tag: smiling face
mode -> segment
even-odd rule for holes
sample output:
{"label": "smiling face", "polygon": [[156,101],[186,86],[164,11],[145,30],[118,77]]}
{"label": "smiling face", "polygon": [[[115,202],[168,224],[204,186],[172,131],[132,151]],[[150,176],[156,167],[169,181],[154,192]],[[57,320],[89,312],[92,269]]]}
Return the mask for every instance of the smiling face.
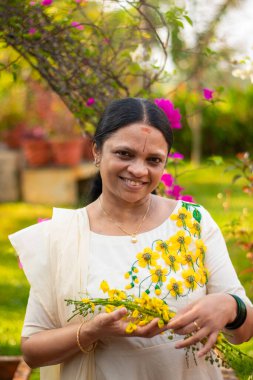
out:
{"label": "smiling face", "polygon": [[162,133],[157,129],[142,123],[135,123],[118,130],[109,137],[104,143],[101,150],[94,148],[95,156],[100,160],[100,170],[103,186],[103,197],[108,199],[133,203],[138,202],[143,200],[156,188],[163,173],[168,153],[168,145]]}

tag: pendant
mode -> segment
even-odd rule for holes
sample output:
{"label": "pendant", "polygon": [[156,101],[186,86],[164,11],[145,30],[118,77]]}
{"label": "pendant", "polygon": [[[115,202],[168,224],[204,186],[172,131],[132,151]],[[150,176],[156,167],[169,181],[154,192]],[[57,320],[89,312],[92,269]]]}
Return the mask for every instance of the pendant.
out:
{"label": "pendant", "polygon": [[136,236],[134,233],[131,238],[131,243],[135,244],[136,242],[137,244],[137,240],[138,241]]}

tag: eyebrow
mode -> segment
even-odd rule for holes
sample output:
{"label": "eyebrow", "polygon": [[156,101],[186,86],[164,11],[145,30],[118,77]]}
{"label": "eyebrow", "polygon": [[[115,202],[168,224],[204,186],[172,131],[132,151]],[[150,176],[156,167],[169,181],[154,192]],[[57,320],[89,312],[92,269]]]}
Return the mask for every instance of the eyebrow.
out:
{"label": "eyebrow", "polygon": [[[128,146],[124,145],[119,145],[121,146],[118,146],[112,149],[115,150],[126,150],[132,153],[136,153],[136,150],[135,150]],[[155,156],[160,158],[164,158],[166,159],[167,157],[168,156],[163,153],[159,152],[152,152],[147,155],[149,156]]]}

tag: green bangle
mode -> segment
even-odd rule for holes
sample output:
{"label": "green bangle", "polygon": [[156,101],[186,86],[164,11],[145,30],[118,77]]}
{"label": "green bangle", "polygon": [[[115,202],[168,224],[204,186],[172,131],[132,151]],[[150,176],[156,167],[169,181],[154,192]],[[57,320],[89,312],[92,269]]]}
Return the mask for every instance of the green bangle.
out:
{"label": "green bangle", "polygon": [[233,322],[230,323],[225,326],[226,329],[232,330],[237,329],[241,326],[242,326],[246,319],[247,315],[247,309],[245,304],[241,298],[236,295],[232,294],[230,294],[235,300],[237,304],[237,313],[236,317]]}

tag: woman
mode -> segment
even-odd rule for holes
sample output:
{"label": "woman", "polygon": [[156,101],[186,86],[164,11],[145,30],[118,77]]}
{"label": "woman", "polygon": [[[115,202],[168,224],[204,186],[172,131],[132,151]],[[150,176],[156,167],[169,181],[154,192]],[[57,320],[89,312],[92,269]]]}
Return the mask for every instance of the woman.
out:
{"label": "woman", "polygon": [[[172,145],[172,133],[166,116],[162,110],[148,100],[129,98],[115,101],[108,106],[99,123],[94,139],[93,152],[100,179],[93,190],[93,200],[86,208],[75,210],[55,209],[52,220],[28,228],[10,236],[10,240],[19,254],[27,277],[31,284],[31,289],[22,336],[22,349],[25,360],[32,367],[42,367],[41,378],[66,380],[77,379],[115,380],[120,378],[152,380],[156,378],[164,379],[222,379],[220,369],[205,360],[205,356],[211,349],[220,330],[229,328],[229,339],[236,344],[249,339],[253,334],[253,309],[233,269],[220,231],[206,210],[199,206],[163,198],[153,194],[163,173],[167,157]],[[127,321],[121,318],[127,314],[124,308],[108,313],[101,313],[84,323],[80,316],[66,322],[71,315],[71,309],[64,300],[68,298],[81,298],[84,293],[94,297],[104,295],[99,288],[102,280],[107,280],[112,288],[121,289],[127,288],[129,293],[139,295],[143,292],[163,299],[178,312],[166,327],[158,328],[157,319],[145,326],[139,327],[130,335],[125,332]],[[197,367],[192,357],[186,362],[184,348],[201,341],[206,338],[205,345],[199,344]],[[173,340],[168,340],[168,330],[174,330]],[[191,334],[187,339],[183,339],[186,334]]]}

